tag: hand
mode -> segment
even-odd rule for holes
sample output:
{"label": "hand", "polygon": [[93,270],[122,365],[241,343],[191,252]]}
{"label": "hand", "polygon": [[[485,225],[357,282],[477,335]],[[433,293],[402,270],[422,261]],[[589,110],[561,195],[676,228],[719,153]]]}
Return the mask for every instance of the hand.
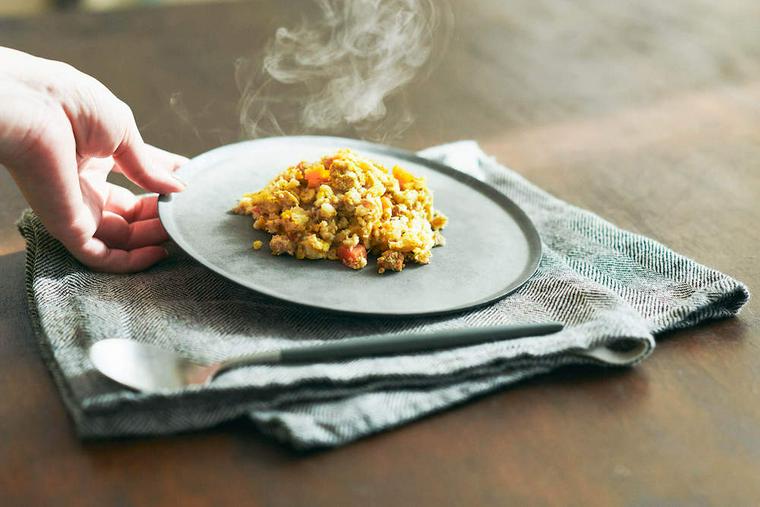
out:
{"label": "hand", "polygon": [[0,47],[0,163],[6,166],[27,200],[51,234],[60,241],[78,260],[96,270],[115,272],[132,272],[145,269],[165,257],[167,252],[160,244],[169,238],[157,218],[157,196],[137,197],[124,188],[105,182],[110,170],[120,172],[149,192],[165,193],[181,191],[185,186],[172,174],[186,159],[144,143],[128,106],[117,98],[103,85],[93,78],[63,63],[43,59]]}

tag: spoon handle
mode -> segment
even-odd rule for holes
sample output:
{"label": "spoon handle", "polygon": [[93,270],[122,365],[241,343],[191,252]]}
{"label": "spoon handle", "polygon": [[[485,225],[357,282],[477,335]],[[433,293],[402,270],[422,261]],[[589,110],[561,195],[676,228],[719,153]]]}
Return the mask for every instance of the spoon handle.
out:
{"label": "spoon handle", "polygon": [[441,330],[423,334],[399,334],[343,339],[323,344],[284,349],[280,351],[279,363],[294,363],[328,361],[358,357],[388,354],[398,354],[435,349],[459,347],[494,341],[555,333],[563,329],[563,325],[556,322],[543,323]]}

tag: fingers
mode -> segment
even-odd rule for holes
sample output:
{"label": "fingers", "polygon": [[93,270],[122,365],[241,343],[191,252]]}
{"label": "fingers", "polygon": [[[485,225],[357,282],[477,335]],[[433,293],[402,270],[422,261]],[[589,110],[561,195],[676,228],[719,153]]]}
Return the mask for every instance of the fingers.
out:
{"label": "fingers", "polygon": [[172,153],[149,144],[145,144],[146,150],[148,153],[154,160],[156,164],[167,167],[170,171],[174,172],[180,167],[188,161],[188,158],[177,154]]}
{"label": "fingers", "polygon": [[173,172],[184,162],[183,158],[176,156],[172,157],[166,152],[145,144],[140,137],[136,127],[133,122],[127,129],[122,140],[113,155],[114,159],[122,173],[139,186],[151,192],[162,193],[178,192],[184,190],[184,184],[173,176]]}
{"label": "fingers", "polygon": [[102,158],[112,156],[120,171],[136,184],[149,191],[159,193],[179,192],[185,186],[172,175],[173,171],[185,160],[181,158],[145,144],[136,125],[131,109],[95,79],[72,69],[70,77],[75,86],[66,87],[62,99],[63,106],[70,121],[76,142],[77,153],[84,157],[95,157]]}
{"label": "fingers", "polygon": [[[69,250],[80,262],[97,271],[120,273],[130,273],[144,270],[168,256],[167,250],[159,245],[169,239],[168,235],[155,214],[155,197],[137,198],[133,196],[134,204],[123,209],[128,213],[132,213],[137,220],[130,222],[123,216],[112,211],[103,211],[99,225],[93,237],[80,246],[70,246]],[[110,200],[110,204],[116,207]]]}
{"label": "fingers", "polygon": [[162,243],[170,238],[162,226],[158,218],[156,218],[129,223],[122,216],[106,211],[103,215],[98,228],[94,236],[104,242],[108,247],[126,250],[130,250]]}
{"label": "fingers", "polygon": [[97,227],[97,222],[91,213],[88,204],[83,197],[82,186],[85,182],[79,180],[77,166],[75,140],[63,110],[52,110],[47,121],[39,126],[36,132],[38,140],[23,156],[17,159],[15,169],[11,173],[28,202],[38,215],[51,235],[68,247],[79,244],[91,237]]}
{"label": "fingers", "polygon": [[115,185],[109,185],[109,194],[103,209],[112,212],[122,216],[128,222],[140,221],[158,217],[158,195],[152,195],[137,197],[128,190],[122,187]]}
{"label": "fingers", "polygon": [[167,257],[168,253],[162,246],[147,246],[130,250],[109,248],[104,242],[97,238],[92,238],[79,249],[72,252],[78,260],[97,271],[117,273],[131,273],[144,270]]}
{"label": "fingers", "polygon": [[[168,168],[169,171],[173,173],[188,161],[188,158],[159,148],[146,143],[145,146],[146,151],[149,157],[153,159],[156,165]],[[117,172],[123,173],[123,169],[117,164],[112,169]]]}
{"label": "fingers", "polygon": [[138,197],[125,188],[110,184],[108,197],[106,201],[99,226],[94,235],[105,243],[108,247],[129,250],[159,244],[167,241],[169,237],[158,218],[158,195],[142,196]]}

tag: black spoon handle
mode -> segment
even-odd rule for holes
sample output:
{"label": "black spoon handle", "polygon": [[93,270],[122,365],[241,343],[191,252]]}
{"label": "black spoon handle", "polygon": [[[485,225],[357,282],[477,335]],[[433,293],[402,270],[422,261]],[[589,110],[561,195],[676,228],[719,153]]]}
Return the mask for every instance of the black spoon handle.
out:
{"label": "black spoon handle", "polygon": [[555,333],[563,330],[563,325],[556,322],[525,324],[491,327],[484,327],[442,330],[423,334],[387,335],[343,339],[318,345],[281,349],[278,362],[285,363],[321,362],[350,358],[391,354],[396,355],[405,353],[438,349],[460,347],[494,341]]}

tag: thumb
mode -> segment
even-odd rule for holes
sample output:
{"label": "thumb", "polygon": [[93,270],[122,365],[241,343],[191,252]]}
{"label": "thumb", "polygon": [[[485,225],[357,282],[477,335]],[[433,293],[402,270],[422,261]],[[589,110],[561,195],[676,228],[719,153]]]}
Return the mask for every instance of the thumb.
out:
{"label": "thumb", "polygon": [[176,165],[165,158],[156,157],[143,141],[130,107],[114,96],[102,83],[72,68],[65,67],[69,74],[62,92],[62,104],[73,129],[78,155],[85,157],[113,157],[116,167],[132,181],[146,190],[157,193],[169,193],[183,190],[184,185],[172,175]]}
{"label": "thumb", "polygon": [[114,160],[122,173],[135,183],[149,192],[162,193],[178,192],[183,190],[185,185],[172,174],[184,159],[179,157],[156,156],[156,149],[146,144],[142,139],[135,124],[127,128],[123,138],[113,155]]}

